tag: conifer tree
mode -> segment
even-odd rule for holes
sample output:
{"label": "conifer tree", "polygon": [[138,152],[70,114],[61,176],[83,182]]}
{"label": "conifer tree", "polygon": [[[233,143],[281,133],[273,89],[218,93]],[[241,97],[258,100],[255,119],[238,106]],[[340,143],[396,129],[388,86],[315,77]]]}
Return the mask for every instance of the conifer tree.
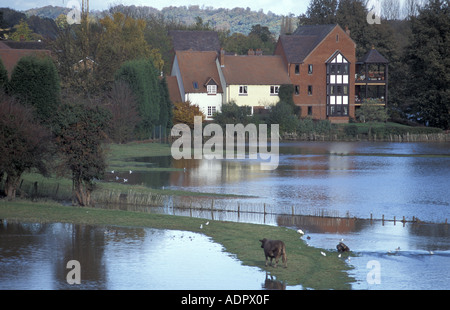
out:
{"label": "conifer tree", "polygon": [[417,17],[411,17],[412,33],[412,40],[406,55],[406,60],[409,66],[409,80],[408,90],[410,101],[410,112],[415,120],[426,125],[448,129],[450,126],[450,92],[449,88],[450,82],[450,14],[448,1],[444,0],[430,0],[424,8],[420,9]]}
{"label": "conifer tree", "polygon": [[11,75],[11,79],[9,85],[10,92],[18,98],[22,104],[34,107],[35,111],[35,115],[40,122],[45,125],[50,126],[53,115],[60,103],[60,82],[56,67],[51,58],[47,56],[37,55],[23,56],[15,66]]}

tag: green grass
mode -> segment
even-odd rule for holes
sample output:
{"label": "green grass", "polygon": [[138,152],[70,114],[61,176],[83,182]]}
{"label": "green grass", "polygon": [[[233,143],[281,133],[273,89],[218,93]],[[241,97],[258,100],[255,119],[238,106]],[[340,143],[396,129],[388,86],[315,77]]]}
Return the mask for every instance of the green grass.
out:
{"label": "green grass", "polygon": [[[354,280],[346,272],[349,268],[342,259],[338,258],[336,252],[310,247],[304,242],[294,230],[276,226],[218,221],[209,220],[210,224],[205,226],[206,219],[168,215],[143,213],[117,210],[110,210],[64,206],[51,202],[39,202],[35,203],[19,200],[14,202],[0,201],[0,218],[28,222],[63,222],[104,226],[124,226],[147,227],[189,231],[201,233],[212,238],[216,242],[222,244],[227,252],[234,254],[245,265],[258,267],[269,272],[280,281],[284,281],[288,285],[301,285],[306,288],[321,289],[351,289],[351,284]],[[288,267],[284,269],[280,263],[278,268],[265,267],[265,259],[258,240],[263,238],[283,240],[286,244],[288,261]],[[325,257],[320,254],[321,251],[327,253]],[[203,230],[199,225],[203,223]]]}

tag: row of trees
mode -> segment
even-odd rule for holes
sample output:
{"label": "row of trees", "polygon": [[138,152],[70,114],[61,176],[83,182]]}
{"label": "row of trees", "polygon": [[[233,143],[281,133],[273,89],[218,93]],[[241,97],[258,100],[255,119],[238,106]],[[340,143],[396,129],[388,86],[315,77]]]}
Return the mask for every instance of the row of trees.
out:
{"label": "row of trees", "polygon": [[[69,175],[73,183],[73,193],[79,205],[89,205],[95,179],[101,179],[106,168],[104,141],[110,138],[120,143],[135,139],[144,139],[149,138],[155,126],[171,127],[172,117],[172,105],[170,101],[166,80],[160,77],[159,53],[154,53],[138,33],[133,32],[146,26],[142,21],[126,18],[118,13],[112,18],[108,17],[102,20],[102,28],[91,32],[96,26],[86,22],[62,29],[57,42],[62,49],[56,52],[56,60],[45,54],[22,57],[13,69],[10,80],[2,63],[0,61],[0,81],[2,88],[0,118],[0,182],[5,178],[5,195],[12,200],[15,196],[20,178],[23,172],[35,169],[43,174]],[[87,56],[83,57],[85,51],[91,51],[92,46],[97,46],[98,58],[106,63],[102,66],[98,66],[96,61]],[[126,50],[125,37],[134,37],[135,41]],[[119,50],[114,46],[108,46],[108,42],[119,41]],[[103,45],[92,42],[93,38],[103,41]],[[69,59],[77,59],[77,54],[81,60],[73,62]],[[100,81],[94,81],[99,75],[103,76]]]}
{"label": "row of trees", "polygon": [[0,159],[0,183],[5,177],[5,187],[4,194],[10,199],[14,200],[21,176],[26,171],[35,170],[44,175],[55,173],[59,175],[70,175],[73,182],[73,189],[74,195],[80,205],[88,205],[90,201],[90,194],[93,188],[93,179],[102,177],[105,166],[105,155],[102,144],[105,138],[110,118],[110,112],[101,106],[70,99],[62,100],[61,95],[60,82],[55,65],[48,55],[23,56],[16,65],[9,80],[2,62],[0,60],[0,76],[7,78],[2,78],[2,88],[0,92],[0,151],[2,155]]}

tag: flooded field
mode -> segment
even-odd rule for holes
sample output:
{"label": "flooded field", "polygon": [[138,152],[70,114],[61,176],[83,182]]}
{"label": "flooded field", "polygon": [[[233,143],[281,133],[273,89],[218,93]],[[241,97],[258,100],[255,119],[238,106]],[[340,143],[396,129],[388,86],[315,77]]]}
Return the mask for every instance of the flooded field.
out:
{"label": "flooded field", "polygon": [[[276,287],[283,288],[283,284],[266,278],[266,273],[259,268],[244,266],[234,257],[223,251],[222,247],[203,235],[184,231],[162,230],[143,228],[91,227],[93,226],[67,224],[9,223],[5,221],[0,226],[0,290],[9,289],[131,289],[140,290],[144,289],[163,290],[181,289],[186,290],[210,289],[233,290],[246,289],[257,290]],[[67,262],[75,260],[80,263],[80,284],[68,284],[67,277],[74,267],[67,268]]]}
{"label": "flooded field", "polygon": [[[233,198],[215,201],[215,212],[210,212],[211,199],[203,202],[204,210],[176,210],[166,206],[161,212],[217,219],[277,225],[303,229],[311,238],[308,242],[313,246],[334,249],[341,238],[358,255],[348,263],[356,268],[351,272],[358,280],[354,289],[450,289],[450,235],[447,222],[450,217],[450,193],[448,189],[450,173],[450,143],[440,143],[304,142],[280,144],[280,163],[278,169],[271,171],[260,171],[258,162],[247,160],[184,160],[167,162],[167,158],[146,158],[150,165],[170,165],[184,170],[175,172],[135,173],[129,181],[154,187],[252,196],[252,198]],[[367,274],[372,270],[366,266],[374,260],[380,263],[381,283],[368,284]],[[219,208],[233,210],[233,212],[219,212]],[[247,208],[248,212],[236,212],[239,204],[241,211]],[[296,216],[290,216],[293,209]]]}
{"label": "flooded field", "polygon": [[[172,197],[159,207],[145,211],[206,218],[212,220],[223,220],[277,225],[304,230],[309,245],[333,250],[341,239],[357,255],[347,262],[355,268],[349,272],[357,279],[353,289],[450,289],[450,232],[447,224],[450,217],[450,143],[371,143],[293,142],[280,145],[280,162],[277,170],[261,172],[259,163],[248,160],[174,160],[170,157],[152,157],[140,159],[151,167],[180,168],[174,171],[149,171],[107,175],[109,181],[114,182],[116,177],[127,178],[129,184],[142,184],[149,187],[164,189],[179,189],[202,192],[241,195],[246,197],[215,198],[205,197],[193,201],[183,197]],[[148,229],[112,229],[61,224],[48,225],[11,223],[0,227],[0,288],[73,288],[66,283],[67,270],[65,265],[70,259],[80,260],[85,280],[83,288],[122,289],[243,289],[285,288],[282,283],[270,281],[262,270],[244,266],[203,235],[176,231],[163,231]],[[176,204],[187,206],[197,203],[201,208],[175,208]],[[168,246],[162,251],[155,251],[159,243]]]}

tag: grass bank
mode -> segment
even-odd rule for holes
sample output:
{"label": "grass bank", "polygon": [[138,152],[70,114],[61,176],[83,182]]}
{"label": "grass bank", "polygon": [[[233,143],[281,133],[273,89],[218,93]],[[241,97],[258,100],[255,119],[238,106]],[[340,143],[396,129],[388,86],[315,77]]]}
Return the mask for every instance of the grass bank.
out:
{"label": "grass bank", "polygon": [[[214,241],[223,245],[227,252],[234,254],[244,265],[255,266],[268,271],[280,281],[284,282],[288,285],[301,285],[306,288],[321,289],[350,289],[353,280],[346,272],[349,268],[342,258],[337,258],[337,253],[307,246],[305,242],[299,238],[300,235],[293,230],[282,227],[219,221],[210,221],[209,225],[205,225],[206,219],[168,215],[143,213],[117,210],[110,210],[64,206],[53,202],[38,202],[22,201],[18,200],[13,202],[0,201],[0,218],[5,219],[32,222],[62,222],[106,226],[123,226],[146,227],[189,231],[201,233],[211,237]],[[264,267],[265,259],[258,240],[263,238],[283,240],[286,244],[288,261],[288,268],[282,268]],[[326,256],[321,255],[321,251],[326,253]],[[199,229],[202,223],[204,228]]]}

